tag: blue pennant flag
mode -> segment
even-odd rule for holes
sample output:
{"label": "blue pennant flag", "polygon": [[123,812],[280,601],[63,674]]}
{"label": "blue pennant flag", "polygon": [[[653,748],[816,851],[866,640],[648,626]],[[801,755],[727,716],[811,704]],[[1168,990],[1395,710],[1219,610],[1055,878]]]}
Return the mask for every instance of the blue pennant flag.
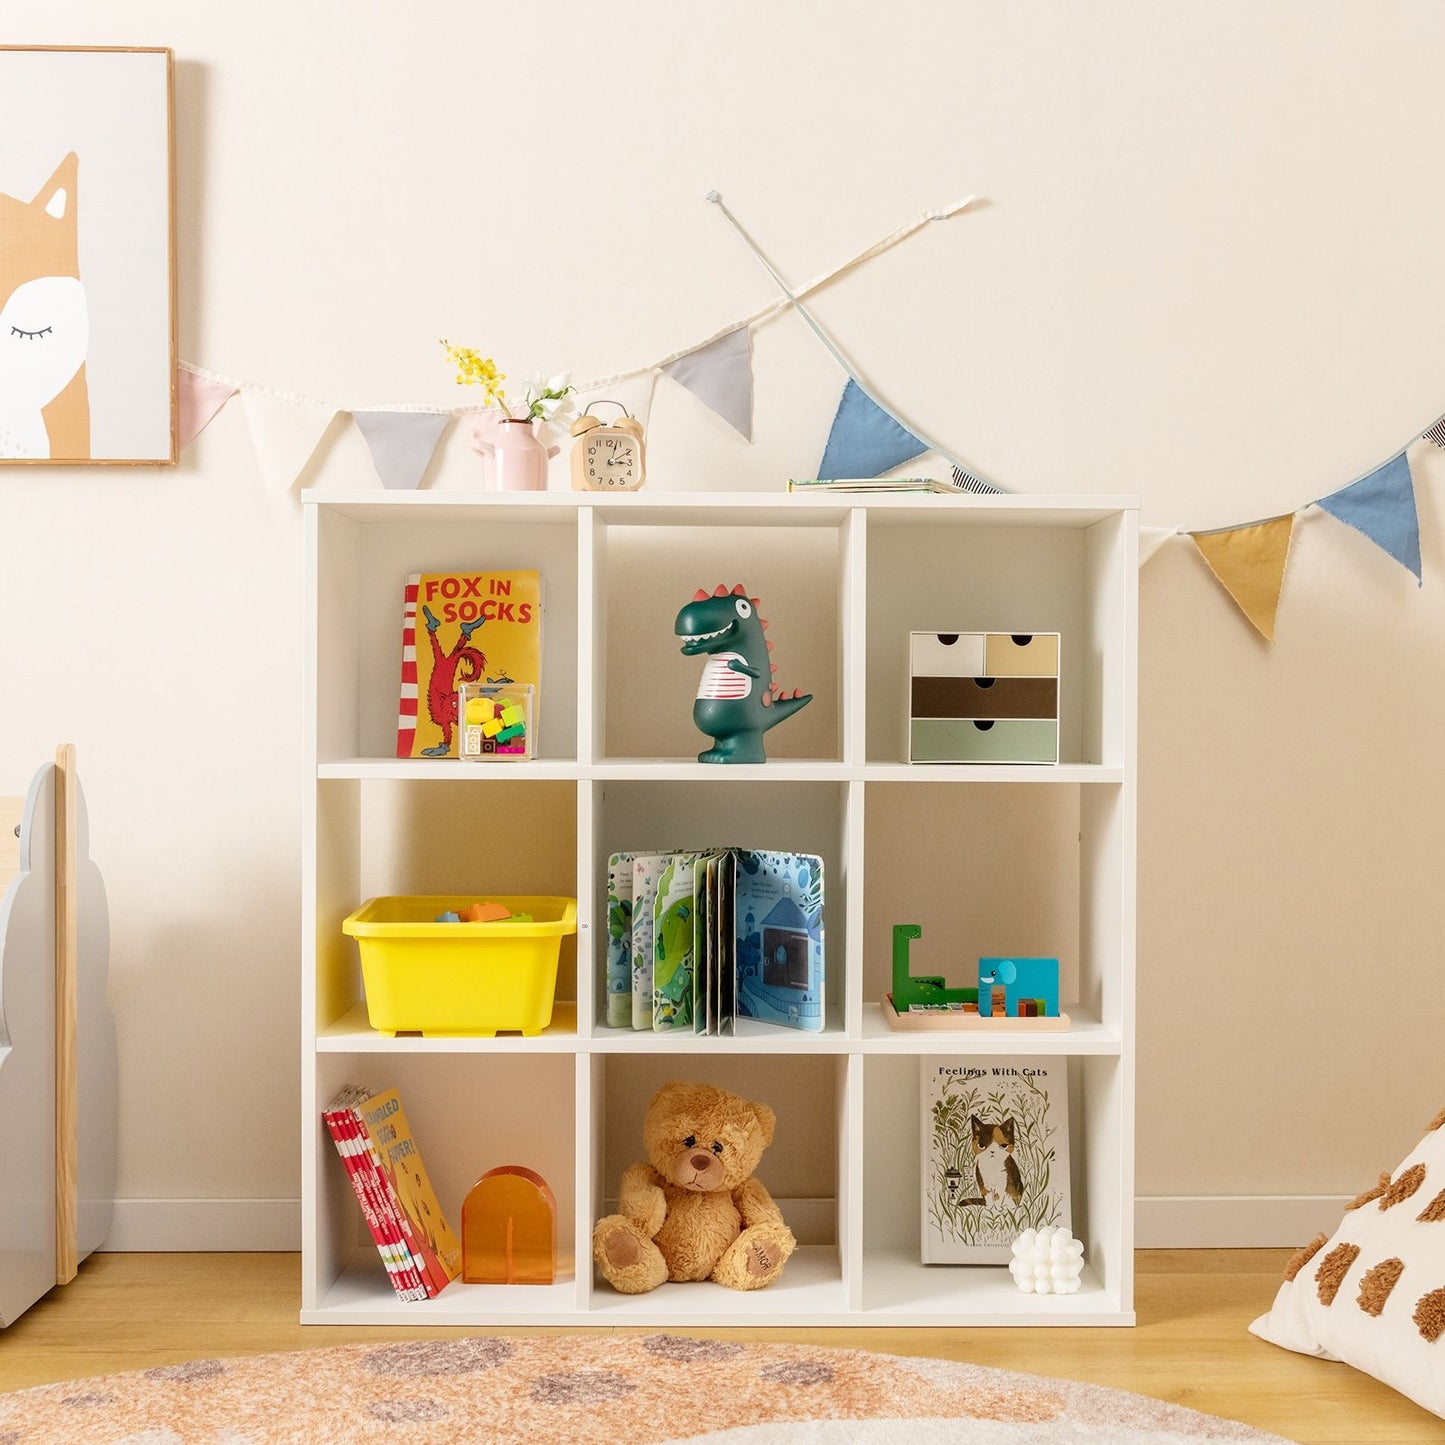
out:
{"label": "blue pennant flag", "polygon": [[1420,583],[1422,574],[1419,526],[1412,478],[1407,458],[1403,452],[1362,479],[1318,501],[1317,505],[1366,536],[1411,572]]}
{"label": "blue pennant flag", "polygon": [[849,378],[840,400],[817,475],[819,481],[846,478],[874,478],[930,450],[930,446],[911,433],[870,398],[854,380]]}

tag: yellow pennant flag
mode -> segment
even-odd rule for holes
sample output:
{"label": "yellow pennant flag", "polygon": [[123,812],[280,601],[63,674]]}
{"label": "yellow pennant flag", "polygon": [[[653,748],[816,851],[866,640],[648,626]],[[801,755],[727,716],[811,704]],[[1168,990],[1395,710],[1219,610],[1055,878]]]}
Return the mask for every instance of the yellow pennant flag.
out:
{"label": "yellow pennant flag", "polygon": [[1271,643],[1274,639],[1275,617],[1291,540],[1294,514],[1229,530],[1190,534],[1204,559],[1220,583],[1239,606],[1254,627]]}

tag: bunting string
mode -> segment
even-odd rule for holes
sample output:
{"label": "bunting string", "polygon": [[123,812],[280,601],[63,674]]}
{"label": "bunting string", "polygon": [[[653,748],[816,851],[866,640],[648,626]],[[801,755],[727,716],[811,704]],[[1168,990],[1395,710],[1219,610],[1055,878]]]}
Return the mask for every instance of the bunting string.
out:
{"label": "bunting string", "polygon": [[[782,293],[778,299],[651,363],[576,384],[579,401],[614,399],[647,425],[657,375],[667,375],[751,442],[753,409],[752,331],[787,311],[802,318],[844,373],[844,384],[817,472],[818,480],[876,479],[929,452],[947,465],[953,489],[984,496],[1006,491],[895,414],[867,385],[803,300],[932,223],[958,216],[976,197],[924,211],[871,245],[800,286],[791,287],[715,190],[705,197],[724,215]],[[453,418],[485,430],[498,414],[476,404],[448,407],[421,402],[351,406],[262,385],[181,360],[177,374],[179,440],[187,448],[234,396],[240,395],[263,479],[271,490],[288,492],[313,463],[336,417],[347,415],[365,440],[382,486],[393,490],[419,487]],[[1271,644],[1297,518],[1314,507],[1369,540],[1423,584],[1419,524],[1409,449],[1423,441],[1445,451],[1445,415],[1441,415],[1386,461],[1344,485],[1281,515],[1207,529],[1140,527],[1139,563],[1141,567],[1174,538],[1188,536],[1201,561],[1262,639]]]}

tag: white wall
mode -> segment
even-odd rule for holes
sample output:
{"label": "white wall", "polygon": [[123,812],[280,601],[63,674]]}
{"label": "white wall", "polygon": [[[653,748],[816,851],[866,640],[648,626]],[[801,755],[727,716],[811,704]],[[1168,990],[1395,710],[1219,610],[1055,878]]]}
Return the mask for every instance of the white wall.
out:
{"label": "white wall", "polygon": [[[340,404],[458,401],[435,339],[474,343],[514,373],[566,367],[587,378],[653,361],[773,299],[770,284],[703,193],[716,186],[790,278],[815,276],[921,211],[976,191],[988,205],[925,231],[818,296],[816,310],[871,382],[905,417],[1014,490],[1139,494],[1146,524],[1212,527],[1290,511],[1378,465],[1445,410],[1445,203],[1437,178],[1445,96],[1445,9],[1426,3],[937,3],[528,5],[255,0],[241,7],[85,1],[58,11],[4,0],[0,30],[10,43],[167,44],[176,50],[182,357],[217,371]],[[1444,834],[1441,455],[1428,448],[1417,470],[1426,586],[1318,510],[1301,520],[1272,651],[1256,639],[1182,539],[1147,566],[1142,582],[1139,1193],[1156,1198],[1350,1196],[1400,1156],[1441,1104],[1438,867]],[[184,1242],[177,1219],[225,1220],[224,1239],[283,1243],[297,1190],[300,507],[263,490],[240,408],[233,402],[173,470],[4,471],[0,486],[0,793],[19,792],[58,740],[76,741],[112,909],[112,993],[121,1044],[121,1216],[134,1240]],[[758,332],[757,444],[750,449],[670,383],[660,382],[651,427],[652,485],[770,487],[816,467],[842,376],[799,321],[784,318]],[[309,484],[375,485],[360,438],[338,427]],[[429,485],[474,485],[477,463],[454,432]],[[147,1207],[149,1200],[244,1201],[183,1216]]]}

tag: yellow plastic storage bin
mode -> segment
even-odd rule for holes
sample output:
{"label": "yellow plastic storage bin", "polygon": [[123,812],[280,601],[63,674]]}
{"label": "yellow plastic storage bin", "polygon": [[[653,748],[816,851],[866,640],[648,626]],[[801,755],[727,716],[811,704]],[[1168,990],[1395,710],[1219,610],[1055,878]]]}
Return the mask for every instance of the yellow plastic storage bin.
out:
{"label": "yellow plastic storage bin", "polygon": [[[381,1033],[418,1032],[429,1035],[493,1035],[499,1031],[518,1031],[529,1036],[541,1033],[551,1021],[561,937],[576,932],[576,899],[567,897],[473,895],[465,896],[394,896],[373,898],[343,921],[343,931],[358,942],[370,1025]],[[448,911],[460,914],[479,902],[495,902],[515,913],[531,914],[532,921],[438,923],[434,919]]]}

